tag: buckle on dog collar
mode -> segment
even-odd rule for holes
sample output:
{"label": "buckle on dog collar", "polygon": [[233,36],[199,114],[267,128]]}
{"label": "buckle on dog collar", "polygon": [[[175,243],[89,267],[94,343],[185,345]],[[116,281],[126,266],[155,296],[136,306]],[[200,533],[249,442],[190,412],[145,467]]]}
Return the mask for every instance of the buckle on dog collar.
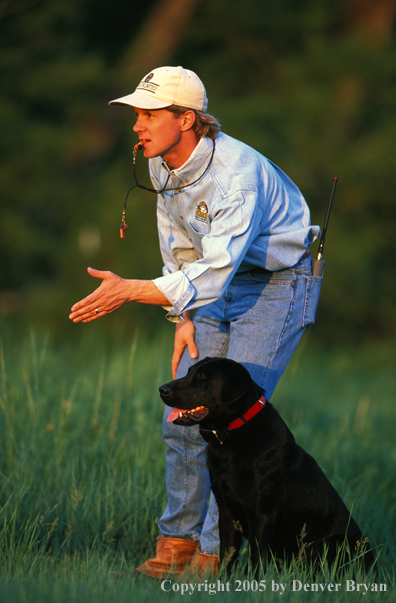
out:
{"label": "buckle on dog collar", "polygon": [[225,428],[222,428],[218,430],[199,429],[200,434],[207,443],[216,443],[223,444],[226,440],[230,438],[230,436]]}
{"label": "buckle on dog collar", "polygon": [[199,432],[203,438],[207,443],[218,443],[223,444],[228,439],[230,439],[229,431],[239,428],[246,423],[258,413],[265,405],[266,401],[263,395],[242,417],[233,420],[227,428],[222,428],[218,430],[199,429]]}

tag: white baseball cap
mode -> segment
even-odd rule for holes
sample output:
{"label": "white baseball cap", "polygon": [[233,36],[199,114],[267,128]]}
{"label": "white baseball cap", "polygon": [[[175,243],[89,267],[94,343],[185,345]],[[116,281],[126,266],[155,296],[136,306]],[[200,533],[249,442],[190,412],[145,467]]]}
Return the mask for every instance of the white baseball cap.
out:
{"label": "white baseball cap", "polygon": [[176,105],[198,110],[206,111],[208,103],[205,88],[202,82],[194,72],[179,66],[177,67],[162,67],[155,69],[145,76],[137,87],[134,93],[109,102],[109,105],[116,104],[124,104],[143,109],[158,109],[165,108],[172,105]]}

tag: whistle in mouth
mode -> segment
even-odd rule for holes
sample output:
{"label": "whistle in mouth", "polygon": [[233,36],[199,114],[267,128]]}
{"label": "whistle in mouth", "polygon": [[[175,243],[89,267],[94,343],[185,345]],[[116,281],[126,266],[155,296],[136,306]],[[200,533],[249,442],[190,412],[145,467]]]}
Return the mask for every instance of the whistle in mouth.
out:
{"label": "whistle in mouth", "polygon": [[123,239],[125,238],[125,233],[128,228],[128,226],[124,221],[120,226],[120,238]]}

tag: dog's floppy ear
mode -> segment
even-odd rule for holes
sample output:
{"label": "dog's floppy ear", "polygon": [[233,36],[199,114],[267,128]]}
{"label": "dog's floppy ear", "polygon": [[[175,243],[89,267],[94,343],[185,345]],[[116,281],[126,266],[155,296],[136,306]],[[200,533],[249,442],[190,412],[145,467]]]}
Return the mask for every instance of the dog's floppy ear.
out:
{"label": "dog's floppy ear", "polygon": [[221,388],[220,394],[221,404],[227,405],[236,401],[240,398],[252,388],[253,383],[249,373],[241,364],[234,362],[232,365],[232,370],[228,373],[226,378],[225,378]]}

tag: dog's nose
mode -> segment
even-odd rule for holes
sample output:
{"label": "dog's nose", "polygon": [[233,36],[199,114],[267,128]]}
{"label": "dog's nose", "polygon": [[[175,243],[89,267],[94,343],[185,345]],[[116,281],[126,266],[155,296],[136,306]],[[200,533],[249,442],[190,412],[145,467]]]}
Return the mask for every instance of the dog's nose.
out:
{"label": "dog's nose", "polygon": [[163,385],[159,387],[159,391],[161,396],[163,399],[169,396],[170,395],[172,390],[171,389],[168,385]]}

